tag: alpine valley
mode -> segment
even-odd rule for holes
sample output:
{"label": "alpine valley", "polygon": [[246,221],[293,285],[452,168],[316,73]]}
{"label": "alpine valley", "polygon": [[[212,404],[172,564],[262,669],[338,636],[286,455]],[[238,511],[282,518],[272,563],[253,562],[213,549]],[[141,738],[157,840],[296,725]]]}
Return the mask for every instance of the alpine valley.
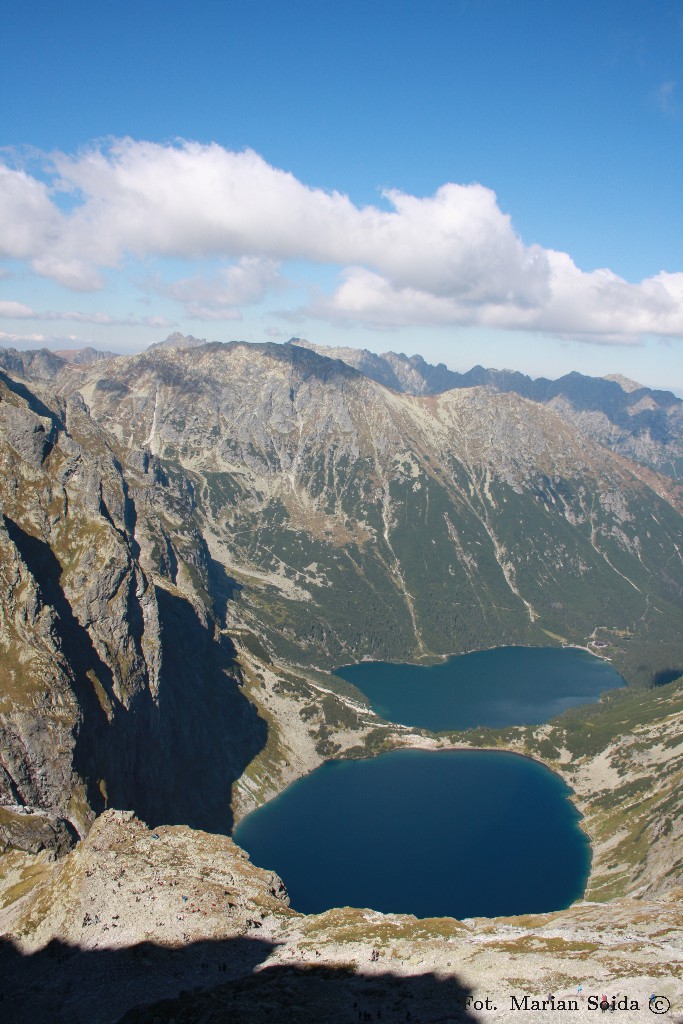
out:
{"label": "alpine valley", "polygon": [[[683,401],[618,377],[600,380],[573,374],[554,382],[478,367],[464,375],[401,355],[325,349],[297,339],[285,344],[208,343],[174,335],[138,355],[0,351],[0,845],[0,931],[10,1010],[21,987],[41,979],[31,1020],[114,1021],[301,1020],[355,1021],[383,1007],[383,1020],[476,1020],[477,1001],[494,991],[500,999],[485,1019],[507,1019],[511,996],[562,999],[599,989],[680,999],[683,741],[683,498]],[[306,917],[292,910],[278,876],[254,867],[228,836],[246,814],[330,757],[359,757],[402,746],[502,748],[541,759],[569,783],[593,847],[586,898],[565,911],[506,919],[424,920],[348,907]],[[433,663],[448,655],[506,645],[584,647],[609,658],[628,686],[540,726],[439,733],[384,722],[355,688],[330,672],[337,666],[367,659]]]}

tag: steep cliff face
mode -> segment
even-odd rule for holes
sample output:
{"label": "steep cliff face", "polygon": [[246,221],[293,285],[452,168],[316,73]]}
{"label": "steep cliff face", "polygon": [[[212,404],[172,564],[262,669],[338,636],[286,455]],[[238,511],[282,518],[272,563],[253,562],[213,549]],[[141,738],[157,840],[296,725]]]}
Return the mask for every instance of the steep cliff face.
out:
{"label": "steep cliff face", "polygon": [[49,405],[21,383],[4,374],[0,380],[0,467],[1,471],[0,570],[4,579],[0,600],[0,803],[4,804],[0,840],[31,844],[30,833],[62,848],[64,833],[84,833],[97,813],[109,805],[133,808],[148,819],[200,824],[224,830],[230,827],[230,785],[264,741],[265,728],[241,693],[228,641],[215,637],[213,622],[197,591],[183,592],[169,579],[151,578],[142,567],[136,534],[137,510],[130,483],[141,491],[170,492],[155,501],[160,510],[173,501],[172,489],[143,453],[133,454],[125,467],[111,440],[89,417],[79,397]]}
{"label": "steep cliff face", "polygon": [[369,655],[409,659],[514,642],[601,641],[628,677],[646,682],[683,662],[677,627],[681,604],[681,516],[668,481],[595,445],[543,404],[477,387],[423,397],[396,394],[343,363],[295,346],[211,344],[191,349],[160,349],[98,368],[72,368],[56,380],[62,395],[81,394],[93,418],[128,448],[146,446],[169,472],[183,473],[193,489],[193,517],[209,549],[209,566],[221,567],[235,583],[231,625],[264,641],[272,658],[330,666]]}

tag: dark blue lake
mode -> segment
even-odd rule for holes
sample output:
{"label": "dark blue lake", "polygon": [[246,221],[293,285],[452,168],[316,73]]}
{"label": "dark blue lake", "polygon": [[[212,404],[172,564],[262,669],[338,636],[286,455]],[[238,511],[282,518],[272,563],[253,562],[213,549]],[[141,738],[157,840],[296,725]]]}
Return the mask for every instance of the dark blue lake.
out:
{"label": "dark blue lake", "polygon": [[366,695],[374,711],[387,720],[437,731],[465,729],[479,725],[498,726],[544,723],[571,706],[598,701],[601,693],[624,685],[624,680],[610,664],[578,648],[544,648],[504,647],[449,658],[446,662],[431,666],[367,662],[336,669],[335,674],[354,685]]}
{"label": "dark blue lake", "polygon": [[590,850],[586,835],[577,827],[578,813],[568,799],[568,786],[542,765],[510,753],[479,751],[421,751],[403,749],[366,760],[328,762],[242,821],[233,836],[259,866],[274,870],[285,880],[294,908],[307,914],[345,905],[414,914],[419,917],[446,916],[460,917],[509,915],[562,909],[582,895],[589,870]]}
{"label": "dark blue lake", "polygon": [[[329,762],[247,817],[233,835],[259,866],[277,871],[287,884],[293,908],[309,913],[346,905],[425,916],[499,916],[564,909],[583,894],[589,870],[590,848],[565,784],[541,764],[506,752],[403,750],[366,760]],[[431,667],[374,662],[342,668],[336,672],[367,695],[374,709],[388,720],[438,730],[542,723],[573,705],[597,701],[602,692],[625,684],[609,664],[579,649],[511,647],[456,657]]]}

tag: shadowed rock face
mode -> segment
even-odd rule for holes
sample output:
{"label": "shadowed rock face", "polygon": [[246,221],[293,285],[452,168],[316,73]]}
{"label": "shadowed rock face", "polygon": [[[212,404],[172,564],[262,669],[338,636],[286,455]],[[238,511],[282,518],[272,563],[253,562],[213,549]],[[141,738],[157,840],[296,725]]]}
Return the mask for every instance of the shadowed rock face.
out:
{"label": "shadowed rock face", "polygon": [[[360,1021],[418,1022],[475,1022],[478,1018],[465,1008],[470,991],[455,976],[445,977],[428,972],[407,977],[384,971],[365,976],[349,966],[279,965],[258,969],[272,951],[274,943],[246,937],[195,943],[174,950],[147,943],[128,948],[86,952],[54,941],[41,952],[23,957],[0,940],[0,965],[6,978],[12,979],[0,999],[0,1009],[6,1024],[21,1024],[29,1018],[33,1024],[153,1024],[160,1021],[247,1024],[298,1024],[303,1020],[356,1024]],[[160,999],[163,990],[182,994]]]}
{"label": "shadowed rock face", "polygon": [[67,362],[65,358],[47,349],[28,351],[20,351],[15,349],[0,348],[0,365],[11,374],[16,377],[45,382],[53,379]]}
{"label": "shadowed rock face", "polygon": [[[92,422],[79,399],[55,410],[8,376],[0,384],[0,445],[2,516],[0,520],[0,554],[5,583],[0,600],[0,842],[31,849],[47,846],[61,852],[108,805],[131,808],[151,822],[185,823],[227,833],[232,826],[231,786],[265,742],[267,728],[242,693],[232,643],[216,632],[212,616],[196,593],[194,603],[171,583],[154,585],[141,565],[135,531],[138,515],[130,484],[138,472],[123,465],[105,434]],[[139,462],[142,487],[163,489],[163,478],[144,456]]]}
{"label": "shadowed rock face", "polygon": [[214,630],[201,620],[191,601],[158,587],[156,593],[161,631],[160,643],[168,653],[161,663],[156,701],[149,701],[146,718],[136,749],[140,773],[138,814],[151,824],[184,824],[207,831],[229,833],[232,828],[231,786],[266,743],[267,726],[241,692],[233,645],[227,636],[214,637]]}

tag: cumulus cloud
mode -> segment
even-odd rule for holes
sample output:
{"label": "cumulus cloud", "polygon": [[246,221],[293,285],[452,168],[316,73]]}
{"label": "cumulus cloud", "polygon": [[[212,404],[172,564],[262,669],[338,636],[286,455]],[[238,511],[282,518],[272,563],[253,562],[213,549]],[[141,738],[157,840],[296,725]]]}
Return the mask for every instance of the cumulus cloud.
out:
{"label": "cumulus cloud", "polygon": [[[319,296],[304,310],[308,315],[378,327],[437,324],[482,324],[542,331],[600,341],[633,341],[645,334],[683,337],[683,303],[680,274],[661,274],[634,285],[605,270],[583,273],[566,254],[523,243],[491,190],[479,185],[444,184],[432,197],[416,197],[393,189],[383,194],[389,208],[354,205],[346,195],[307,186],[288,172],[272,167],[254,151],[230,152],[219,146],[187,142],[165,145],[122,139],[72,155],[54,155],[44,174],[50,184],[7,166],[0,176],[0,218],[8,217],[0,233],[4,254],[29,263],[35,271],[76,290],[98,287],[102,269],[120,266],[125,259],[165,257],[234,261],[209,280],[193,277],[157,287],[184,304],[187,314],[205,319],[236,319],[242,306],[259,301],[272,289],[282,286],[281,265],[292,259],[339,267],[339,284],[332,294]],[[67,192],[71,200],[63,211],[55,200],[56,191]]]}
{"label": "cumulus cloud", "polygon": [[343,281],[330,297],[323,297],[301,312],[306,315],[343,323],[363,323],[376,328],[389,328],[407,325],[440,325],[454,323],[466,324],[476,322],[476,305],[467,306],[452,298],[409,287],[396,287],[381,275],[363,268],[355,267],[347,269],[342,275]]}
{"label": "cumulus cloud", "polygon": [[247,255],[231,266],[222,268],[211,278],[195,277],[164,284],[158,280],[150,284],[152,288],[182,303],[189,317],[202,320],[234,320],[242,318],[239,307],[256,303],[262,300],[271,288],[282,286],[283,280],[276,261]]}
{"label": "cumulus cloud", "polygon": [[48,187],[23,171],[0,165],[0,222],[2,229],[0,236],[0,256],[20,260],[33,259],[42,248],[46,249],[57,242],[65,226],[62,218],[50,195]]}
{"label": "cumulus cloud", "polygon": [[409,287],[397,288],[382,276],[362,268],[352,268],[344,272],[342,282],[332,295],[321,297],[299,314],[344,324],[365,324],[381,330],[407,325],[415,326],[459,324],[536,331],[593,343],[614,344],[639,344],[644,335],[683,336],[683,273],[673,274],[662,273],[637,285],[629,284],[606,269],[587,274],[580,271],[566,254],[549,252],[550,274],[548,299],[542,304],[522,306],[506,302],[473,303]]}

